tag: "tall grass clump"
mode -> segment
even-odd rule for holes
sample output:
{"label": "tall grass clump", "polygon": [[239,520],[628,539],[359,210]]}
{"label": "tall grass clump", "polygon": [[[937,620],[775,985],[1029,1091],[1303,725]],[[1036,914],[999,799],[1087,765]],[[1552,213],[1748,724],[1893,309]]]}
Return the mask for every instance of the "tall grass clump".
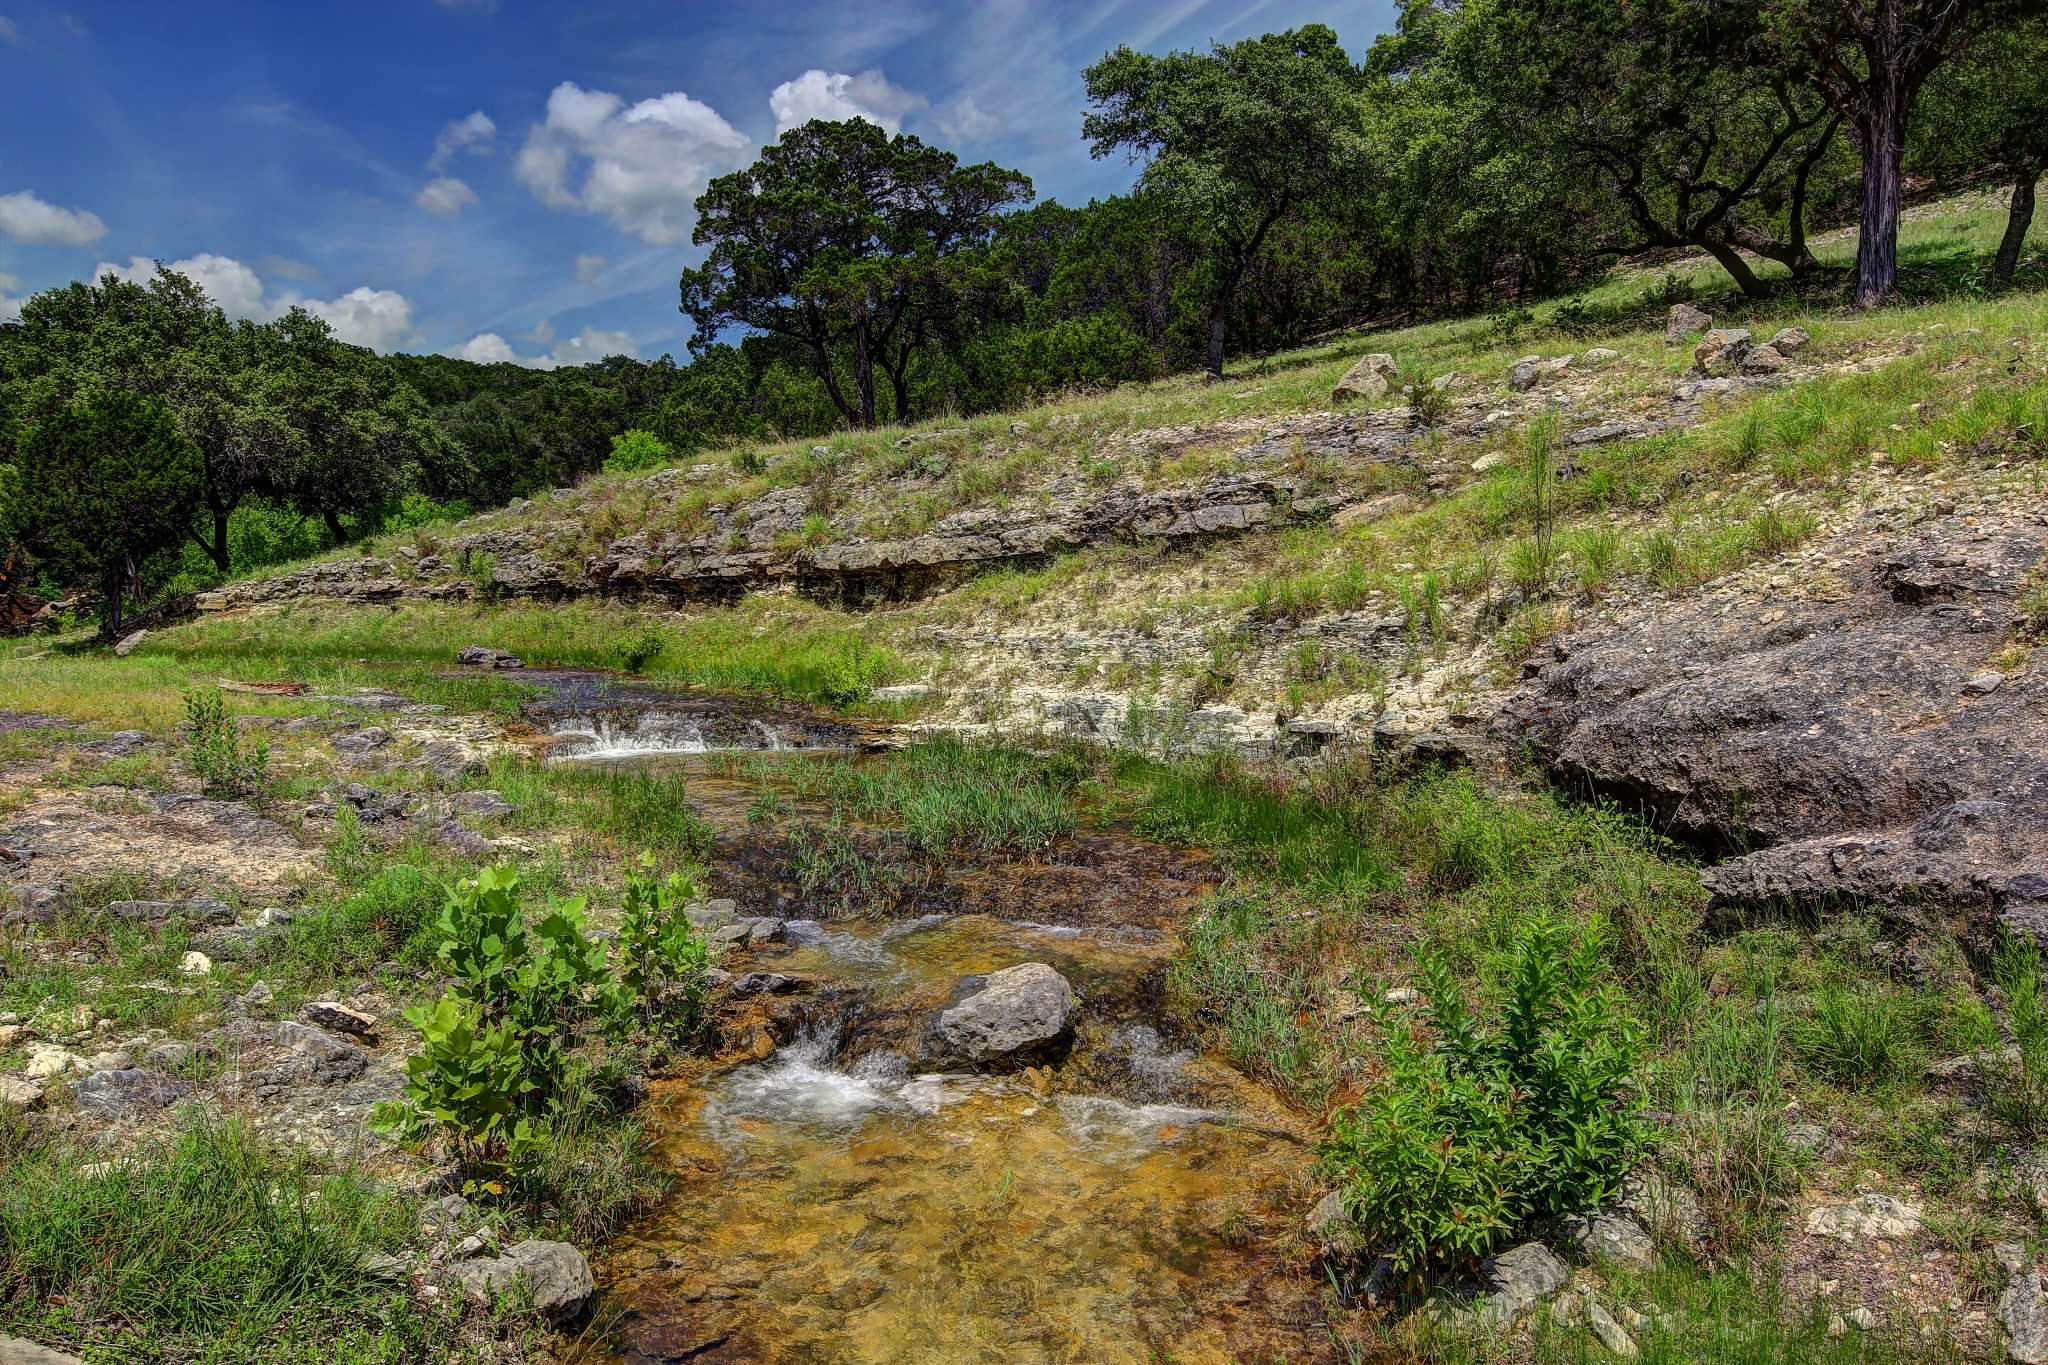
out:
{"label": "tall grass clump", "polygon": [[895,822],[915,849],[930,857],[947,853],[1038,852],[1071,832],[1077,823],[1076,790],[1082,770],[1078,761],[1063,755],[1041,756],[946,736],[908,747],[886,766],[842,761],[791,768],[790,775],[800,790],[826,796],[854,817]]}

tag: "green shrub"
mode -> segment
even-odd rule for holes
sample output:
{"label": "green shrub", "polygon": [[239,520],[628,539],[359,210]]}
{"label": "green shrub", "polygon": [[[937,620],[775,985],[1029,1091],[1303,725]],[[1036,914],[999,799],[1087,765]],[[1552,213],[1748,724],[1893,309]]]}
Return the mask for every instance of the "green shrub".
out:
{"label": "green shrub", "polygon": [[875,686],[885,680],[893,664],[893,658],[886,652],[858,642],[850,642],[824,662],[819,692],[828,705],[842,709],[859,705],[866,700]]}
{"label": "green shrub", "polygon": [[1529,1220],[1597,1206],[1612,1196],[1646,1137],[1633,1076],[1640,1042],[1609,988],[1599,981],[1604,936],[1596,922],[1575,943],[1560,922],[1539,912],[1516,935],[1508,991],[1498,1026],[1486,1029],[1467,1009],[1453,969],[1441,952],[1417,952],[1431,1034],[1396,1024],[1383,1044],[1384,1081],[1370,1098],[1335,1115],[1323,1151],[1351,1213],[1399,1271],[1414,1273],[1488,1253]]}
{"label": "green shrub", "polygon": [[636,634],[621,641],[616,647],[615,653],[619,666],[626,672],[637,674],[642,672],[674,643],[671,633],[659,624],[650,622]]}
{"label": "green shrub", "polygon": [[693,881],[678,873],[658,882],[652,875],[653,855],[642,853],[639,873],[627,879],[622,917],[615,946],[616,973],[621,986],[649,1031],[664,1030],[686,1036],[700,1030],[709,1012],[709,949],[684,910],[698,893]]}
{"label": "green shrub", "polygon": [[416,1139],[437,1131],[445,1134],[458,1161],[475,1174],[467,1181],[469,1189],[503,1193],[505,1177],[524,1168],[543,1149],[544,1123],[526,1111],[540,1090],[514,1029],[510,1025],[486,1026],[480,1007],[447,993],[432,1007],[408,1007],[404,1016],[422,1033],[420,1050],[406,1060],[407,1088],[405,1100],[379,1104],[374,1121],[383,1129]]}
{"label": "green shrub", "polygon": [[228,800],[261,795],[268,787],[268,746],[260,737],[246,754],[242,751],[236,719],[227,711],[221,691],[192,689],[183,694],[188,716],[187,755],[207,794]]}
{"label": "green shrub", "polygon": [[669,461],[673,455],[672,448],[652,433],[636,427],[612,436],[610,452],[602,464],[606,473],[637,473],[654,468]]}

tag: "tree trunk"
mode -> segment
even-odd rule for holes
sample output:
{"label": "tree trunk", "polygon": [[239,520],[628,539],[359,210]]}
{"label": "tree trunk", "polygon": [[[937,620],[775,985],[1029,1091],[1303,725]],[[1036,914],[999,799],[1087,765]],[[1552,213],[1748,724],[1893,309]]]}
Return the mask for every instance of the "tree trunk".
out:
{"label": "tree trunk", "polygon": [[104,586],[105,604],[105,638],[117,642],[121,636],[124,566],[118,562],[109,564],[105,572]]}
{"label": "tree trunk", "polygon": [[229,511],[217,508],[212,510],[212,543],[207,547],[207,553],[219,572],[225,574],[231,571],[231,556],[228,541]]}
{"label": "tree trunk", "polygon": [[321,513],[322,519],[334,542],[337,546],[346,543],[346,538],[337,514],[334,510],[323,509]]}
{"label": "tree trunk", "polygon": [[1755,298],[1763,297],[1768,291],[1736,248],[1724,240],[1709,238],[1700,244],[1728,273],[1746,297]]}
{"label": "tree trunk", "polygon": [[895,365],[888,365],[885,355],[884,365],[891,381],[896,420],[900,425],[910,421],[910,410],[908,394],[908,368],[911,347],[905,346]]}
{"label": "tree trunk", "polygon": [[2016,271],[2025,240],[2031,226],[2035,208],[2036,184],[2040,171],[2038,165],[2027,165],[2015,180],[2012,191],[2007,224],[1993,263],[1991,279],[1994,284],[2003,285],[2010,283]]}
{"label": "tree trunk", "polygon": [[1863,175],[1857,262],[1856,305],[1860,308],[1879,307],[1893,300],[1897,293],[1897,239],[1901,194],[1901,173],[1906,125],[1906,95],[1898,72],[1890,70],[1872,71],[1868,87],[1868,103],[1857,119]]}
{"label": "tree trunk", "polygon": [[862,427],[871,429],[876,426],[876,410],[873,357],[868,319],[863,313],[855,322],[855,355],[856,385],[860,411],[859,418]]}
{"label": "tree trunk", "polygon": [[856,420],[856,411],[845,395],[840,385],[829,349],[819,344],[815,349],[816,369],[831,399],[842,415],[850,421]]}
{"label": "tree trunk", "polygon": [[1244,262],[1242,257],[1229,268],[1210,312],[1209,323],[1208,373],[1211,378],[1221,380],[1223,372],[1227,315],[1244,270]]}

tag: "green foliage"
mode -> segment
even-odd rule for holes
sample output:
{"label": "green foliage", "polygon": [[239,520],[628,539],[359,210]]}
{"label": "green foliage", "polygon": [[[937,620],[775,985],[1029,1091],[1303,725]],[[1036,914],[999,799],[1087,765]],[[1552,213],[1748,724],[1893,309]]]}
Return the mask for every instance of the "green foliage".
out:
{"label": "green foliage", "polygon": [[669,649],[673,642],[672,633],[658,623],[650,622],[636,634],[621,641],[617,647],[617,659],[620,667],[630,673],[640,673]]}
{"label": "green foliage", "polygon": [[1038,853],[1073,830],[1079,816],[1074,802],[1079,769],[1064,756],[1041,757],[1017,750],[941,737],[903,749],[891,765],[828,763],[791,768],[789,775],[799,791],[827,795],[848,812],[870,819],[885,818],[899,825],[914,849],[933,859],[950,853]]}
{"label": "green foliage", "polygon": [[654,879],[652,855],[642,853],[639,872],[627,880],[622,917],[614,952],[619,982],[640,1013],[644,1026],[687,1037],[700,1029],[709,1014],[709,948],[684,910],[698,896],[696,885],[687,877],[676,872],[661,880]]}
{"label": "green foliage", "polygon": [[200,493],[202,465],[199,448],[181,432],[163,402],[116,388],[98,389],[52,412],[22,435],[15,457],[16,476],[5,517],[12,532],[50,575],[95,583],[103,591],[106,635],[120,631],[123,598],[131,591],[137,564],[180,541]]}
{"label": "green foliage", "polygon": [[603,468],[606,473],[623,474],[640,473],[657,467],[671,460],[673,452],[667,443],[653,433],[639,428],[632,428],[612,437],[610,453],[604,460]]}
{"label": "green foliage", "polygon": [[2039,948],[2030,935],[2003,933],[1993,954],[1992,975],[2006,997],[2008,1018],[2017,1052],[2006,1053],[1995,1048],[1979,1054],[1979,1069],[1986,1081],[1987,1106],[1993,1116],[2027,1141],[2035,1141],[2048,1134],[2048,1000],[2044,1000],[2042,967]]}
{"label": "green foliage", "polygon": [[216,689],[190,689],[183,694],[188,717],[186,732],[188,758],[208,795],[229,799],[259,796],[268,789],[268,742],[259,737],[248,753],[242,751],[237,721],[226,709],[223,693]]}
{"label": "green foliage", "polygon": [[544,1120],[530,1112],[541,1087],[523,1052],[517,1032],[509,1023],[487,1025],[481,1007],[452,993],[442,996],[432,1008],[408,1007],[404,1016],[421,1034],[420,1049],[406,1060],[407,1086],[405,1100],[382,1102],[374,1120],[385,1129],[416,1139],[437,1131],[447,1135],[456,1158],[475,1173],[469,1178],[470,1187],[502,1194],[506,1176],[527,1166],[542,1149],[546,1137]]}
{"label": "green foliage", "polygon": [[887,652],[858,641],[851,641],[824,661],[820,680],[819,695],[827,704],[840,709],[852,708],[865,702],[873,689],[887,680],[894,668],[894,657]]}
{"label": "green foliage", "polygon": [[1500,1022],[1487,1028],[1469,1011],[1456,973],[1441,953],[1423,949],[1417,956],[1432,1037],[1398,1023],[1390,1029],[1381,1055],[1386,1078],[1368,1098],[1334,1116],[1323,1155],[1340,1181],[1347,1207],[1400,1271],[1415,1272],[1487,1253],[1531,1219],[1594,1207],[1611,1197],[1646,1138],[1633,1077],[1640,1041],[1609,988],[1601,984],[1603,935],[1597,922],[1573,937],[1559,921],[1536,914],[1518,931]]}

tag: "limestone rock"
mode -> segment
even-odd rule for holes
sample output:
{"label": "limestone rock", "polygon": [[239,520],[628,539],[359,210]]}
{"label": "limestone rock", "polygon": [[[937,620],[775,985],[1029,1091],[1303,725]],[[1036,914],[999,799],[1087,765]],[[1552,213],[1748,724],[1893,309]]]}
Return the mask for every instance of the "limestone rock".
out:
{"label": "limestone rock", "polygon": [[1588,1295],[1585,1304],[1588,1326],[1594,1336],[1609,1352],[1624,1359],[1636,1357],[1640,1350],[1629,1333],[1598,1302]]}
{"label": "limestone rock", "polygon": [[113,646],[113,653],[119,657],[127,657],[148,637],[149,631],[145,629],[140,629],[126,636]]}
{"label": "limestone rock", "polygon": [[1781,355],[1789,357],[1805,349],[1810,341],[1810,336],[1804,329],[1796,327],[1787,327],[1773,334],[1765,344]]}
{"label": "limestone rock", "polygon": [[363,1049],[309,1025],[288,1020],[277,1024],[276,1041],[290,1047],[308,1062],[313,1079],[324,1084],[358,1078],[367,1069],[370,1057]]}
{"label": "limestone rock", "polygon": [[1558,1234],[1570,1252],[1580,1259],[1591,1262],[1609,1261],[1648,1267],[1655,1263],[1655,1249],[1649,1233],[1631,1218],[1613,1210],[1603,1209],[1565,1216],[1558,1222]]}
{"label": "limestone rock", "polygon": [[184,920],[207,924],[224,924],[233,922],[234,912],[230,906],[218,900],[201,899],[185,901],[121,900],[108,903],[102,912],[112,918],[149,921]]}
{"label": "limestone rock", "polygon": [[1740,364],[1742,371],[1749,374],[1770,374],[1783,370],[1789,362],[1783,354],[1767,344],[1748,351],[1743,357]]}
{"label": "limestone rock", "polygon": [[1738,371],[1752,347],[1752,335],[1747,329],[1714,329],[1707,332],[1694,349],[1695,363],[1700,373],[1712,376],[1729,376]]}
{"label": "limestone rock", "polygon": [[182,975],[203,976],[211,974],[213,967],[212,959],[205,953],[195,950],[188,950],[181,957],[178,970]]}
{"label": "limestone rock", "polygon": [[1712,317],[1704,311],[1688,303],[1673,304],[1668,313],[1664,334],[1665,344],[1674,346],[1682,344],[1692,336],[1705,332],[1712,327]]}
{"label": "limestone rock", "polygon": [[145,1111],[159,1109],[190,1093],[193,1088],[189,1082],[147,1070],[127,1069],[95,1071],[77,1086],[77,1099],[81,1110],[105,1118],[121,1118]]}
{"label": "limestone rock", "polygon": [[1384,353],[1372,353],[1363,357],[1348,369],[1332,392],[1332,403],[1337,404],[1360,399],[1371,399],[1384,396],[1398,375],[1398,369],[1391,355]]}
{"label": "limestone rock", "polygon": [[494,669],[509,670],[521,669],[525,666],[519,656],[482,645],[470,645],[459,649],[455,659],[460,664]]}
{"label": "limestone rock", "polygon": [[377,1033],[375,1017],[333,1001],[317,1001],[306,1004],[303,1013],[308,1022],[325,1029],[373,1040]]}
{"label": "limestone rock", "polygon": [[2006,1332],[2006,1357],[2019,1365],[2048,1365],[2048,1287],[2040,1270],[2030,1266],[2017,1273],[1996,1302],[1994,1315]]}
{"label": "limestone rock", "polygon": [[1446,1316],[1448,1311],[1467,1310],[1479,1325],[1504,1326],[1532,1306],[1554,1295],[1569,1280],[1569,1268],[1553,1253],[1539,1242],[1528,1242],[1482,1260],[1477,1279],[1460,1287],[1453,1302],[1434,1301],[1430,1311],[1437,1316]]}
{"label": "limestone rock", "polygon": [[586,1258],[575,1246],[560,1242],[530,1240],[517,1244],[502,1256],[464,1261],[450,1268],[450,1277],[470,1298],[486,1303],[520,1292],[530,1293],[533,1310],[557,1321],[575,1316],[589,1300],[596,1287]]}
{"label": "limestone rock", "polygon": [[1070,1039],[1078,1006],[1072,987],[1054,968],[1042,963],[1025,963],[982,976],[963,978],[950,1005],[938,1013],[931,1028],[931,1050],[936,1060],[978,1066],[1027,1063],[1056,1055]]}
{"label": "limestone rock", "polygon": [[0,1334],[0,1365],[84,1365],[79,1357],[21,1338]]}
{"label": "limestone rock", "polygon": [[2024,668],[1985,696],[1963,699],[1959,687],[2007,645],[2014,604],[2028,573],[2048,552],[2048,529],[2026,508],[2016,508],[1971,527],[1948,518],[1889,533],[1858,522],[1810,553],[1834,564],[1843,588],[1825,600],[1788,599],[1771,611],[1726,611],[1712,599],[1683,602],[1555,642],[1555,657],[1500,712],[1495,734],[1518,749],[1526,745],[1557,781],[1646,807],[1666,829],[1706,845],[1751,850],[1705,871],[1713,916],[1721,921],[1773,906],[1938,905],[1979,917],[1973,932],[1989,934],[1992,916],[2015,930],[2048,931],[2048,670]]}
{"label": "limestone rock", "polygon": [[0,1112],[22,1112],[41,1108],[45,1098],[43,1086],[36,1081],[20,1077],[0,1076]]}
{"label": "limestone rock", "polygon": [[1850,1244],[1863,1240],[1908,1238],[1920,1229],[1922,1214],[1918,1206],[1882,1193],[1867,1193],[1846,1204],[1816,1206],[1808,1211],[1804,1230],[1810,1235],[1825,1236]]}
{"label": "limestone rock", "polygon": [[1599,368],[1620,359],[1620,353],[1615,349],[1604,347],[1591,347],[1581,357],[1582,363],[1589,368]]}

